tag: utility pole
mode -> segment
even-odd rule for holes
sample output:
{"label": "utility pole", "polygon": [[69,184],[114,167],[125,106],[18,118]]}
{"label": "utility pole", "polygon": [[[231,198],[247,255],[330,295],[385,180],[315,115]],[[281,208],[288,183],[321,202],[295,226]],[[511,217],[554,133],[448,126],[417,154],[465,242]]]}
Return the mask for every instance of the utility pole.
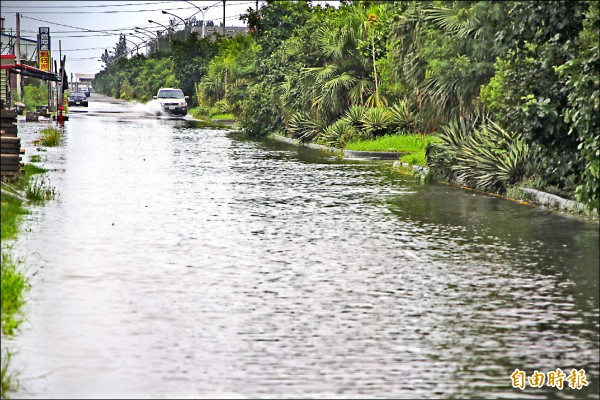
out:
{"label": "utility pole", "polygon": [[[16,59],[16,63],[21,65],[20,37],[20,14],[16,12],[16,43],[15,47]],[[17,73],[16,80],[17,90],[17,94],[20,100],[21,100],[21,75]]]}
{"label": "utility pole", "polygon": [[66,69],[65,71],[66,63],[66,56],[67,55],[63,56],[61,60],[60,77],[60,105],[62,106],[64,102],[65,83],[66,79]]}
{"label": "utility pole", "polygon": [[[56,83],[56,108],[57,112],[60,105],[58,96],[60,85],[60,83]],[[54,73],[57,75],[58,74],[58,70],[57,63],[55,59],[51,59],[53,60],[54,69]]]}
{"label": "utility pole", "polygon": [[226,0],[223,0],[223,25],[222,34],[225,35],[225,30],[226,30],[225,26],[226,10],[225,8],[226,4]]}

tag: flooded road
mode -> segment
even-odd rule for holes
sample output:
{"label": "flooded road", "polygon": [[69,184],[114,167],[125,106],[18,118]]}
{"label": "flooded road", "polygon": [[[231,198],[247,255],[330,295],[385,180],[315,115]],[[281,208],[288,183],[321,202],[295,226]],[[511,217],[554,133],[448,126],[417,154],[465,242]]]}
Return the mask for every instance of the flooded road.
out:
{"label": "flooded road", "polygon": [[[19,372],[20,388],[14,398],[475,398],[598,398],[599,361],[598,224],[443,185],[419,185],[410,178],[392,173],[390,163],[341,160],[316,151],[267,140],[252,140],[226,130],[203,128],[193,121],[153,117],[143,113],[141,107],[91,96],[89,109],[72,108],[63,146],[40,151],[31,143],[44,124],[19,122],[19,132],[29,157],[38,153],[61,200],[33,208],[15,248],[33,275],[22,332],[8,343],[15,352],[11,368]],[[588,385],[578,389],[549,387],[514,389],[510,377],[514,370],[547,372],[585,369]]]}

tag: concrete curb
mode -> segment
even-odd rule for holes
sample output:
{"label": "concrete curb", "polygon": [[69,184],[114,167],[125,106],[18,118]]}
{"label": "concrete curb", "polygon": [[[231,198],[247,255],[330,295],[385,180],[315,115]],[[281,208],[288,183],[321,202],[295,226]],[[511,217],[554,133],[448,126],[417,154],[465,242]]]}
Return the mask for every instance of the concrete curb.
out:
{"label": "concrete curb", "polygon": [[226,125],[233,125],[237,124],[237,120],[229,119],[211,119],[211,120],[213,124]]}
{"label": "concrete curb", "polygon": [[[589,215],[597,215],[598,211],[589,212],[584,205],[575,201],[562,198],[552,194],[529,188],[521,188],[524,192],[528,193],[534,197],[534,202],[539,204],[539,206],[567,212]],[[304,144],[297,140],[276,134],[271,134],[270,137],[277,140],[296,145],[308,147],[336,154],[342,157],[369,159],[383,159],[377,157],[391,157],[393,154],[396,158],[400,156],[400,153],[381,152],[370,152],[343,150],[316,144]],[[399,161],[395,161],[392,166],[393,169],[401,173],[412,173],[416,176],[422,179],[430,172],[429,168],[411,164]],[[453,182],[460,186],[465,184],[461,182]],[[511,199],[517,201],[521,200]]]}
{"label": "concrete curb", "polygon": [[423,176],[423,177],[429,173],[429,169],[426,167],[424,167],[416,165],[412,165],[408,163],[399,161],[395,161],[393,165],[393,169],[399,170],[401,169],[411,171],[419,175]]}
{"label": "concrete curb", "polygon": [[349,158],[355,158],[371,160],[397,160],[404,153],[396,152],[384,152],[364,151],[346,150],[335,148],[313,143],[303,143],[296,139],[289,138],[278,134],[272,133],[270,137],[279,141],[280,141],[295,145],[302,146],[335,154],[342,157]]}
{"label": "concrete curb", "polygon": [[571,200],[565,199],[556,195],[540,191],[535,189],[529,188],[521,188],[521,190],[534,196],[536,202],[540,205],[544,207],[555,209],[562,211],[573,212],[587,214],[591,214],[585,206],[581,203]]}
{"label": "concrete curb", "polygon": [[339,155],[343,155],[343,151],[335,148],[317,144],[311,143],[305,144],[296,139],[289,138],[272,132],[269,136],[270,138],[290,144],[306,147],[323,151]]}
{"label": "concrete curb", "polygon": [[390,152],[368,151],[343,150],[343,156],[350,158],[363,158],[379,160],[397,160],[405,153],[397,152]]}

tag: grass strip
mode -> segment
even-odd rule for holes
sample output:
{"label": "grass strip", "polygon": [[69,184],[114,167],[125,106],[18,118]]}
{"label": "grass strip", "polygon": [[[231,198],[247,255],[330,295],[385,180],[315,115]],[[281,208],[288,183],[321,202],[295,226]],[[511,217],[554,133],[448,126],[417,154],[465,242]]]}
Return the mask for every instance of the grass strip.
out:
{"label": "grass strip", "polygon": [[[23,203],[19,198],[7,195],[4,191],[0,195],[0,237],[2,244],[0,251],[0,335],[5,336],[14,335],[22,321],[22,308],[25,303],[25,292],[30,287],[29,279],[20,266],[8,253],[9,247],[5,245],[5,240],[14,239],[18,234],[22,216],[28,213]],[[47,182],[42,179],[37,179],[33,176],[48,171],[43,168],[27,163],[24,168],[25,174],[15,182],[10,184],[10,191],[25,192],[26,197],[33,202],[41,202],[57,196],[54,188],[49,188]],[[11,354],[8,349],[3,348],[0,357],[0,398],[8,398],[9,394],[17,388],[17,381],[9,370],[9,366]]]}
{"label": "grass strip", "polygon": [[365,151],[398,152],[404,153],[400,160],[415,165],[426,166],[426,149],[429,144],[439,141],[435,136],[411,134],[405,135],[385,135],[376,139],[370,140],[353,141],[348,143],[345,148],[346,150]]}

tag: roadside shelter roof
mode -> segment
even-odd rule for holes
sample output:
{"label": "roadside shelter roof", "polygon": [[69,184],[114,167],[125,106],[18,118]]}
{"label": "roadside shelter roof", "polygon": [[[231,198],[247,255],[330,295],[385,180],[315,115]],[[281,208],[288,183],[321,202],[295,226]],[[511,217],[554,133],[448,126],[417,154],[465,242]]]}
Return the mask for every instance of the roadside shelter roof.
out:
{"label": "roadside shelter roof", "polygon": [[22,64],[16,64],[16,62],[12,60],[17,58],[13,55],[1,55],[2,61],[1,69],[7,69],[11,73],[21,74],[23,76],[27,76],[50,81],[60,82],[61,80],[59,75],[54,73],[42,70],[28,65]]}

